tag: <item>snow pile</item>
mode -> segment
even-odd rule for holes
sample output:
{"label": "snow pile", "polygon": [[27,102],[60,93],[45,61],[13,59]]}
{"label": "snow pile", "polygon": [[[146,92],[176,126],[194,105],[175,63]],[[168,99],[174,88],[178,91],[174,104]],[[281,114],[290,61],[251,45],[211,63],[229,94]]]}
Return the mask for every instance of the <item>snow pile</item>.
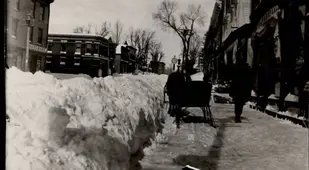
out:
{"label": "snow pile", "polygon": [[144,149],[145,156],[146,155],[151,155],[154,151],[154,149],[161,145],[165,145],[167,144],[169,139],[161,133],[157,133],[157,134],[154,140],[152,138],[151,141],[151,145]]}
{"label": "snow pile", "polygon": [[65,80],[59,80],[50,75],[40,72],[34,74],[22,72],[14,67],[7,71],[7,113],[10,118],[7,127],[6,169],[10,170],[21,169],[25,170],[32,169],[77,169],[81,170],[86,169],[122,170],[129,169],[135,169],[143,155],[143,149],[162,127],[161,122],[163,106],[163,97],[162,90],[168,76],[151,75],[143,76],[124,75],[117,77],[95,78],[91,80],[82,77]]}
{"label": "snow pile", "polygon": [[298,100],[298,96],[294,95],[290,93],[285,97],[285,101],[294,102],[298,102],[299,98]]}
{"label": "snow pile", "polygon": [[278,111],[278,108],[274,106],[268,105],[266,107],[267,111],[268,110],[276,112],[278,114],[282,115],[296,118],[300,119],[304,119],[305,121],[305,117],[301,116],[297,116],[299,115],[288,110],[286,111]]}
{"label": "snow pile", "polygon": [[88,79],[92,79],[89,75],[83,74],[71,74],[55,73],[47,73],[49,74],[56,78],[61,80],[66,79],[70,79],[79,77],[83,77]]}
{"label": "snow pile", "polygon": [[277,111],[279,109],[277,108],[276,107],[271,105],[267,105],[266,108],[268,110],[273,111]]}
{"label": "snow pile", "polygon": [[191,75],[192,82],[193,81],[203,81],[204,73],[202,72],[198,72],[198,73]]}
{"label": "snow pile", "polygon": [[251,96],[253,97],[257,97],[257,96],[254,90],[251,91]]}

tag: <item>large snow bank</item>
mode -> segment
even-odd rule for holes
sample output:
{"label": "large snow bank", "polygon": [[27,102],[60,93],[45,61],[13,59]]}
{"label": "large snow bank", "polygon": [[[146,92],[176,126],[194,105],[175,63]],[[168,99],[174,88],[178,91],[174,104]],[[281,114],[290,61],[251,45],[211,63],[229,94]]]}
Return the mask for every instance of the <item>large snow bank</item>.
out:
{"label": "large snow bank", "polygon": [[83,77],[88,79],[92,79],[89,75],[83,74],[71,74],[55,73],[47,73],[49,74],[56,78],[61,80],[66,79],[70,79],[79,77]]}
{"label": "large snow bank", "polygon": [[34,169],[48,169],[67,170],[71,169],[116,170],[135,169],[143,155],[143,149],[162,127],[161,122],[163,106],[163,95],[162,90],[167,76],[152,75],[142,76],[124,75],[117,77],[95,78],[90,80],[83,77],[66,80],[59,80],[50,75],[40,72],[34,74],[22,72],[14,67],[7,71],[7,112],[11,121],[7,123],[6,150],[6,169],[10,170],[21,169],[25,170]]}

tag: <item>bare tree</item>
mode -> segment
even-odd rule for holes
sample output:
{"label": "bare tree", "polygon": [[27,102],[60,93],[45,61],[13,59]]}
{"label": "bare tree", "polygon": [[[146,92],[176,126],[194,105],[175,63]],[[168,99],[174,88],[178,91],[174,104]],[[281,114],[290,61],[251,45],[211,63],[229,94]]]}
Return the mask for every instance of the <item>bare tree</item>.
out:
{"label": "bare tree", "polygon": [[153,42],[155,36],[155,32],[153,31],[148,30],[144,29],[135,29],[131,28],[129,31],[128,38],[127,37],[128,41],[127,42],[128,44],[137,48],[137,62],[140,66],[143,65],[147,64],[148,55],[150,51],[152,42]]}
{"label": "bare tree", "polygon": [[161,42],[159,42],[153,41],[151,44],[150,50],[150,54],[152,59],[152,61],[159,62],[163,59],[165,55],[163,51],[162,50],[162,46]]}
{"label": "bare tree", "polygon": [[114,25],[114,26],[112,34],[113,40],[114,38],[115,43],[119,44],[122,38],[123,30],[123,23],[119,20],[117,20]]}
{"label": "bare tree", "polygon": [[77,27],[73,29],[73,33],[84,33],[85,31],[85,27],[81,26],[77,26]]}
{"label": "bare tree", "polygon": [[91,34],[92,25],[88,23],[87,27],[85,27],[85,33],[87,34]]}
{"label": "bare tree", "polygon": [[[106,37],[111,33],[111,29],[109,28],[111,28],[110,24],[106,21],[104,22],[103,22],[99,28],[96,26],[95,25],[94,32],[97,36],[98,35],[105,37]],[[73,30],[74,33],[80,33],[89,34],[93,33],[93,26],[90,24],[86,25],[88,26],[78,26],[75,28]]]}
{"label": "bare tree", "polygon": [[153,13],[153,19],[161,25],[164,30],[168,30],[170,29],[174,31],[181,39],[183,48],[183,61],[185,61],[185,65],[188,72],[192,71],[193,67],[192,65],[192,69],[189,65],[187,65],[189,58],[188,59],[191,40],[192,36],[197,33],[196,30],[196,25],[200,26],[204,26],[206,16],[203,10],[201,5],[197,5],[197,6],[192,4],[188,5],[188,8],[186,12],[184,12],[180,13],[179,17],[177,20],[176,15],[178,5],[176,1],[168,0],[164,0],[158,7],[157,13]]}
{"label": "bare tree", "polygon": [[195,34],[196,35],[192,36],[190,44],[191,44],[189,50],[189,60],[196,61],[197,57],[198,58],[202,48],[203,42],[203,40],[199,35]]}
{"label": "bare tree", "polygon": [[73,30],[74,33],[79,33],[90,34],[91,32],[92,26],[93,25],[89,24],[86,26],[78,26],[75,28]]}
{"label": "bare tree", "polygon": [[98,35],[99,35],[103,37],[107,37],[111,32],[111,27],[110,23],[109,23],[106,21],[104,21],[98,29],[96,25],[95,34]]}

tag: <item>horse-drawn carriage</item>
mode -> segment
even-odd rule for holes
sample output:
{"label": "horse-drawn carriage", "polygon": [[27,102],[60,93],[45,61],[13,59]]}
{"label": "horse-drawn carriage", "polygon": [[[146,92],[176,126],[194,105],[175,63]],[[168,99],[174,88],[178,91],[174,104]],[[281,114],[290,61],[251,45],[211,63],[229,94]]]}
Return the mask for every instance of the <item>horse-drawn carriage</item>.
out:
{"label": "horse-drawn carriage", "polygon": [[[180,112],[182,108],[194,107],[198,107],[202,110],[205,122],[214,127],[215,127],[215,123],[210,109],[210,104],[212,85],[211,83],[204,81],[184,81],[181,74],[176,73],[172,76],[173,72],[169,77],[169,78],[164,88],[164,102],[169,103],[170,111],[176,118],[177,129],[180,127],[180,123],[182,116]],[[168,97],[168,102],[166,99],[166,94]]]}

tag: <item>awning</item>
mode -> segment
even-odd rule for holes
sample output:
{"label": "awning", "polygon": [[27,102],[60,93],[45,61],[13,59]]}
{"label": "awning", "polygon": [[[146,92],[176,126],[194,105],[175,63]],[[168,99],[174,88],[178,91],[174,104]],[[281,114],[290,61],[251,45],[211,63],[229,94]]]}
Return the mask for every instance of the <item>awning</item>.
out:
{"label": "awning", "polygon": [[265,13],[275,6],[278,5],[279,5],[280,8],[283,8],[288,5],[298,4],[302,4],[306,2],[308,0],[262,0],[258,6],[252,12],[250,16],[250,20],[253,25],[259,24],[258,23]]}
{"label": "awning", "polygon": [[249,37],[251,34],[253,29],[252,28],[251,24],[246,24],[231,32],[224,42],[223,42],[221,47],[220,48],[220,52],[221,52],[225,51],[228,47],[238,39],[243,38]]}

